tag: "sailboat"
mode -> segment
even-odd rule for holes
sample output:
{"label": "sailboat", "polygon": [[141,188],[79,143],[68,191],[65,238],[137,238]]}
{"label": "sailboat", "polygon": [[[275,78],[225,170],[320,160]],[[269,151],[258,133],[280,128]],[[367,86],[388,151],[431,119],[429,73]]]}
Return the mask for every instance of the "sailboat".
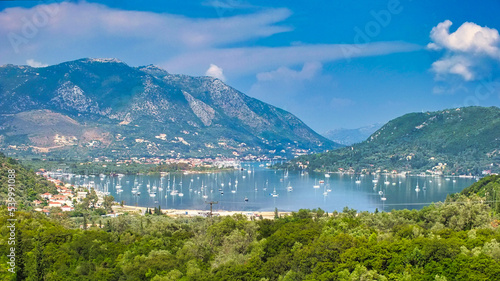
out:
{"label": "sailboat", "polygon": [[320,188],[320,185],[317,184],[317,180],[315,178],[315,185],[314,183],[313,188],[318,189]]}
{"label": "sailboat", "polygon": [[173,188],[170,194],[170,195],[174,196],[178,194],[178,192],[175,188],[175,175],[174,177],[172,187]]}
{"label": "sailboat", "polygon": [[204,187],[203,182],[202,180],[202,184],[201,188],[203,191],[203,195],[201,196],[205,199],[209,198],[208,197],[206,190],[206,187]]}
{"label": "sailboat", "polygon": [[118,193],[118,190],[121,190],[122,188],[121,182],[121,178],[119,178],[117,183],[115,187]]}
{"label": "sailboat", "polygon": [[418,183],[418,181],[415,189],[416,192],[419,192],[420,190]]}
{"label": "sailboat", "polygon": [[135,195],[137,194],[139,190],[139,186],[137,178],[135,178],[134,181],[133,187],[131,192],[133,192],[131,193]]}
{"label": "sailboat", "polygon": [[271,192],[271,196],[273,197],[277,197],[280,195],[276,193],[276,189],[275,186],[272,194]]}
{"label": "sailboat", "polygon": [[287,190],[288,192],[292,192],[293,191],[293,187],[290,185],[290,181],[288,184]]}
{"label": "sailboat", "polygon": [[181,181],[179,183],[180,189],[180,193],[179,191],[177,195],[180,197],[183,197],[184,195],[182,191],[182,178]]}

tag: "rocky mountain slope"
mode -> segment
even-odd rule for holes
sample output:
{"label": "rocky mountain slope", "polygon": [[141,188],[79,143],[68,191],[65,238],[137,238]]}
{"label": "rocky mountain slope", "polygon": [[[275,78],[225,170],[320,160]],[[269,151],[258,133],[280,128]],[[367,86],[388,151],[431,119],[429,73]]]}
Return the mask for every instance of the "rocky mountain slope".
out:
{"label": "rocky mountain slope", "polygon": [[209,77],[194,77],[172,74],[155,66],[133,67],[115,59],[81,59],[42,68],[8,65],[0,67],[0,147],[10,153],[31,155],[40,153],[61,157],[103,156],[124,157],[180,156],[259,155],[281,156],[322,151],[340,146],[314,132],[300,120],[290,113],[245,95],[217,79]]}

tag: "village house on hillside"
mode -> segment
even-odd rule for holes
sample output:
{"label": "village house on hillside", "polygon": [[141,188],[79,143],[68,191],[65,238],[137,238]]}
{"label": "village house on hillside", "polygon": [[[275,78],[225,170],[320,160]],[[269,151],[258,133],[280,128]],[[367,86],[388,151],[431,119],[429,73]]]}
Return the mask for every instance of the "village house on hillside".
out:
{"label": "village house on hillside", "polygon": [[[60,208],[63,212],[67,212],[74,211],[75,203],[77,204],[82,202],[88,196],[89,192],[88,188],[80,188],[56,179],[52,178],[49,173],[43,170],[41,170],[37,173],[56,185],[57,194],[45,193],[39,195],[44,200],[34,200],[33,205],[38,208],[34,209],[37,211],[42,212],[48,215],[50,214],[50,208]],[[104,200],[104,194],[97,191],[98,199],[94,206],[91,202],[88,207],[100,208]],[[44,206],[43,208],[39,208],[42,206]]]}

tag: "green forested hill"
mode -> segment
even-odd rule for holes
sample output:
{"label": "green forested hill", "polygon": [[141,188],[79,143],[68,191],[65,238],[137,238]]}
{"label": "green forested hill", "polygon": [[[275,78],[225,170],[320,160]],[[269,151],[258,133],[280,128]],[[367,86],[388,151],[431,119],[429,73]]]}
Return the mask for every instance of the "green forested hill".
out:
{"label": "green forested hill", "polygon": [[[17,280],[155,280],[198,280],[228,281],[241,280],[398,280],[496,280],[500,273],[500,233],[498,215],[481,195],[487,190],[499,190],[498,178],[488,177],[464,192],[448,198],[446,202],[429,206],[419,210],[404,210],[387,213],[362,213],[346,208],[340,213],[327,214],[321,210],[304,210],[273,220],[250,220],[240,215],[218,218],[187,218],[175,219],[159,215],[125,215],[115,218],[92,218],[88,221],[95,225],[88,230],[78,229],[81,219],[53,217],[31,212],[19,212],[16,232]],[[16,280],[16,276],[7,271],[7,246],[0,249],[0,280]],[[6,208],[0,208],[0,235],[3,246],[8,233]]]}
{"label": "green forested hill", "polygon": [[362,143],[324,153],[309,155],[296,158],[288,166],[298,168],[299,164],[304,164],[311,170],[335,171],[339,168],[347,169],[352,167],[359,172],[363,169],[374,171],[382,169],[403,171],[407,170],[422,171],[434,169],[436,171],[442,170],[445,174],[464,173],[480,174],[484,170],[500,171],[500,109],[496,107],[467,107],[433,112],[407,114],[389,122]]}
{"label": "green forested hill", "polygon": [[[485,202],[497,213],[500,213],[500,175],[493,175],[484,178],[475,183],[461,191],[461,195],[471,196],[475,194],[485,198]],[[455,194],[451,197],[460,196],[457,194]]]}
{"label": "green forested hill", "polygon": [[[10,158],[5,157],[4,155],[0,153],[0,205],[5,205],[8,195],[9,174],[15,175],[15,199],[18,204],[19,209],[26,210],[32,209],[31,202],[37,198],[38,195],[48,192],[53,194],[57,193],[55,185],[44,178],[40,176],[38,176],[32,171],[27,170],[16,161]],[[9,171],[16,171],[13,173],[9,173]]]}

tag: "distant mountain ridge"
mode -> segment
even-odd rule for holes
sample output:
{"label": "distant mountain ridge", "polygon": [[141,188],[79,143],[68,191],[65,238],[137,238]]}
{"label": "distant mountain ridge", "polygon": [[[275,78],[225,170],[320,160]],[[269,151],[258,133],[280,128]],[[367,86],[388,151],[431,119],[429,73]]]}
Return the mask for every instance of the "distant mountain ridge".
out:
{"label": "distant mountain ridge", "polygon": [[343,128],[326,131],[322,135],[327,138],[337,143],[344,145],[350,145],[364,141],[376,131],[383,126],[382,122],[369,125],[354,129],[347,129]]}
{"label": "distant mountain ridge", "polygon": [[245,95],[215,78],[171,74],[155,66],[131,67],[116,59],[90,59],[86,58],[41,68],[7,65],[0,67],[0,147],[19,154],[33,154],[40,153],[70,157],[123,156],[184,156],[251,155],[291,155],[322,151],[340,146],[316,133],[295,116],[290,113]]}
{"label": "distant mountain ridge", "polygon": [[324,153],[299,157],[289,163],[290,168],[300,168],[305,166],[311,170],[336,171],[340,168],[345,169],[351,169],[358,172],[365,171],[373,172],[386,170],[409,171],[417,172],[430,171],[437,174],[471,174],[478,175],[494,172],[500,172],[500,109],[496,107],[467,107],[422,113],[410,113],[390,121],[363,142],[358,144]]}

